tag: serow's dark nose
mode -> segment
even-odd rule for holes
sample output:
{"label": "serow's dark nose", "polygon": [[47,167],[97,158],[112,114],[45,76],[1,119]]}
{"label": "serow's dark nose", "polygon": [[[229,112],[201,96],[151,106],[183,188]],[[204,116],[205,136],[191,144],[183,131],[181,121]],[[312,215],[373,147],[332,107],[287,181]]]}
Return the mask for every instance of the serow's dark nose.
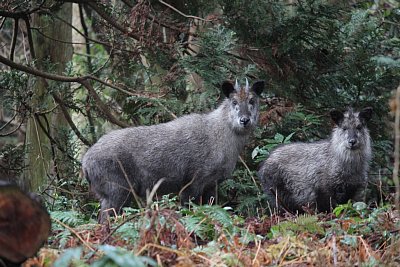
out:
{"label": "serow's dark nose", "polygon": [[241,119],[240,117],[240,123],[245,126],[246,125],[249,123],[250,119],[246,117],[242,117]]}
{"label": "serow's dark nose", "polygon": [[351,139],[348,141],[351,146],[354,146],[356,143],[357,142],[356,139]]}

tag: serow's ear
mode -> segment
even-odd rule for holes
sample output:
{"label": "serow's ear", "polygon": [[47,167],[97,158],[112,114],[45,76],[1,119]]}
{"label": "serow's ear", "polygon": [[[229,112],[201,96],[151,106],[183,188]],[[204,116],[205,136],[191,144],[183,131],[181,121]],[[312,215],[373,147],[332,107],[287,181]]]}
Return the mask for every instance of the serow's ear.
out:
{"label": "serow's ear", "polygon": [[255,82],[252,86],[252,89],[259,97],[263,91],[265,86],[265,82],[262,80],[260,81]]}
{"label": "serow's ear", "polygon": [[234,85],[229,81],[224,81],[221,87],[223,93],[226,97],[230,97],[229,96],[235,89],[234,90]]}
{"label": "serow's ear", "polygon": [[363,119],[366,122],[370,120],[372,116],[373,108],[371,107],[367,107],[365,108],[359,112],[359,118]]}
{"label": "serow's ear", "polygon": [[338,110],[334,109],[330,111],[330,115],[332,119],[335,123],[337,125],[338,125],[343,121],[344,117],[344,116],[343,112],[342,112]]}

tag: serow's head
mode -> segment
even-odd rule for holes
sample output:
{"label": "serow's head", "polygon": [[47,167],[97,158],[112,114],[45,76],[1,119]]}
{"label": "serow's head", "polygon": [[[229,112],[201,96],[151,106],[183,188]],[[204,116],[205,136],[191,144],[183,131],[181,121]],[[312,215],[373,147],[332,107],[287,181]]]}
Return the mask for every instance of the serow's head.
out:
{"label": "serow's head", "polygon": [[238,84],[240,83],[236,80],[235,84],[228,81],[225,81],[222,85],[222,91],[227,98],[228,98],[229,120],[234,130],[240,133],[241,132],[245,133],[255,128],[257,124],[259,113],[259,97],[263,90],[265,85],[264,81],[257,81],[250,87],[248,80],[246,79],[244,87]]}
{"label": "serow's head", "polygon": [[330,112],[330,116],[337,126],[335,130],[336,140],[339,144],[344,146],[348,149],[355,150],[362,148],[369,140],[369,133],[367,127],[367,122],[371,119],[373,111],[371,107],[367,107],[359,112],[354,112],[350,107],[346,112],[342,112],[337,110],[333,110]]}

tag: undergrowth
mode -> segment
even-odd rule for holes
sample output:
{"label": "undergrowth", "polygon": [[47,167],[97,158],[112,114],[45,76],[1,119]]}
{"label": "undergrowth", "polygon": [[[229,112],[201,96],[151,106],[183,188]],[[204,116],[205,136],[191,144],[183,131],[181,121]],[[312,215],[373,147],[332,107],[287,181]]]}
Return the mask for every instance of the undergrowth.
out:
{"label": "undergrowth", "polygon": [[29,260],[41,266],[220,266],[232,266],[305,265],[321,266],[326,265],[349,266],[394,266],[400,263],[400,254],[398,250],[400,243],[400,215],[390,204],[372,208],[361,202],[338,205],[331,214],[276,215],[244,217],[231,208],[214,205],[179,207],[177,199],[166,196],[161,200],[153,203],[150,207],[141,209],[125,208],[122,215],[111,218],[108,226],[97,224],[93,218],[88,218],[76,211],[51,211],[53,222],[53,232],[49,243],[38,253],[38,257]]}

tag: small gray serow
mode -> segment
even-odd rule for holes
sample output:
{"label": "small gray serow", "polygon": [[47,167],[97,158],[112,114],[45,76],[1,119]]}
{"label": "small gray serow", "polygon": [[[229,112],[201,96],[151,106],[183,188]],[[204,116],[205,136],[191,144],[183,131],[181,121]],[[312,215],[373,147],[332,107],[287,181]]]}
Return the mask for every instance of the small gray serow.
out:
{"label": "small gray serow", "polygon": [[338,204],[346,203],[351,199],[355,201],[365,201],[365,190],[368,182],[367,174],[372,154],[370,136],[366,124],[372,116],[372,108],[368,107],[357,113],[350,108],[344,113],[337,110],[331,110],[330,115],[336,126],[333,130],[330,138],[312,143],[293,143],[280,146],[271,152],[268,158],[261,164],[258,175],[271,208],[280,211],[287,209],[291,212],[303,212],[305,208],[313,208],[321,212],[329,212]]}
{"label": "small gray serow", "polygon": [[211,197],[215,195],[215,184],[230,177],[235,167],[239,155],[257,124],[259,113],[259,97],[264,88],[264,81],[255,82],[250,89],[247,79],[246,86],[241,87],[236,80],[235,85],[227,81],[222,84],[222,91],[226,98],[217,109],[207,114],[192,114],[181,117],[169,122],[151,126],[141,126],[115,130],[103,136],[85,154],[82,161],[82,167],[84,175],[89,182],[91,188],[100,200],[101,209],[99,221],[103,222],[108,209],[111,215],[113,209],[119,213],[124,206],[130,206],[132,199],[132,189],[138,197],[145,199],[157,182],[163,180],[157,191],[158,196],[171,193],[181,193],[180,198],[182,203],[186,203],[191,199],[198,203],[207,203]]}

